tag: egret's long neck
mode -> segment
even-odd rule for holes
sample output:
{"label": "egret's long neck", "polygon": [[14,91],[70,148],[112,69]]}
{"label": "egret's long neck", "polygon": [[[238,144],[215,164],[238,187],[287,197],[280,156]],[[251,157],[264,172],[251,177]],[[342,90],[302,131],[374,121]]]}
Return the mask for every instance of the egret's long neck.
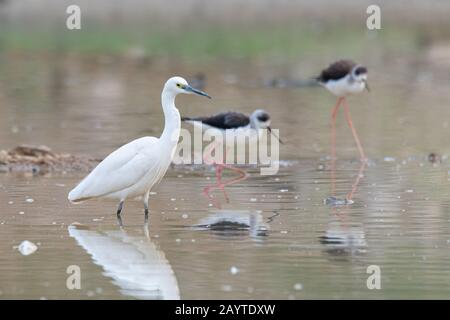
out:
{"label": "egret's long neck", "polygon": [[170,148],[174,148],[178,142],[180,134],[181,122],[180,115],[178,110],[175,105],[175,95],[171,92],[167,92],[167,90],[163,90],[162,95],[162,105],[165,118],[165,127],[160,139],[164,141],[163,145],[166,145]]}

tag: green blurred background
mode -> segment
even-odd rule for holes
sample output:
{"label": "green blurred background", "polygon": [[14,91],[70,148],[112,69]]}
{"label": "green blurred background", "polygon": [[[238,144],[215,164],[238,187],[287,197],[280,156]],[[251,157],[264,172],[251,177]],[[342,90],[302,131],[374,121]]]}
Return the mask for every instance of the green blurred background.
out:
{"label": "green blurred background", "polygon": [[[401,49],[419,47],[433,41],[450,38],[449,2],[444,0],[422,1],[376,1],[382,11],[382,29],[389,31],[370,34],[366,28],[366,9],[374,1],[338,1],[324,0],[312,1],[296,0],[269,1],[265,0],[236,1],[174,0],[169,2],[157,0],[151,1],[133,0],[124,2],[103,0],[89,1],[70,1],[40,0],[24,1],[2,0],[0,4],[0,50],[5,51],[67,52],[85,54],[102,54],[164,56],[168,55],[177,58],[195,59],[214,58],[253,58],[262,57],[298,59],[313,54],[326,54],[332,48],[335,55],[347,54],[350,50],[356,54],[364,53],[364,46],[371,37],[378,37],[381,45]],[[71,4],[80,5],[82,16],[82,31],[68,31],[64,25],[67,17],[66,8]]]}

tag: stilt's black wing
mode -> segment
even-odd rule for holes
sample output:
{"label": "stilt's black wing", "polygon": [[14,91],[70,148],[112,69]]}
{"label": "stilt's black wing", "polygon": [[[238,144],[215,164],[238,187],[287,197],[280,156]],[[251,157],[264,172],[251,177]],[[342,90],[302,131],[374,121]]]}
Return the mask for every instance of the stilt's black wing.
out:
{"label": "stilt's black wing", "polygon": [[352,70],[356,65],[356,63],[350,60],[340,60],[333,63],[326,68],[327,69],[322,70],[321,74],[317,78],[318,81],[325,83],[330,80],[338,80],[344,77],[352,71]]}
{"label": "stilt's black wing", "polygon": [[229,129],[241,127],[245,126],[249,124],[250,120],[248,116],[244,114],[236,112],[227,112],[221,113],[208,117],[183,117],[181,121],[198,121],[213,127],[221,129]]}

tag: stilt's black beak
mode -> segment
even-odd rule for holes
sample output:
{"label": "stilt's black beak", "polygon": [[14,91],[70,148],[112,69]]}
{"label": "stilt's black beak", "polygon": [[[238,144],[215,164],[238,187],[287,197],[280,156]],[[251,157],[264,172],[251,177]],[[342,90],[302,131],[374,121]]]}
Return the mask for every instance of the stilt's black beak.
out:
{"label": "stilt's black beak", "polygon": [[284,142],[273,132],[272,131],[271,127],[267,127],[268,131],[282,144],[284,144]]}
{"label": "stilt's black beak", "polygon": [[364,80],[365,87],[368,92],[370,92],[370,88],[367,81],[368,80]]}

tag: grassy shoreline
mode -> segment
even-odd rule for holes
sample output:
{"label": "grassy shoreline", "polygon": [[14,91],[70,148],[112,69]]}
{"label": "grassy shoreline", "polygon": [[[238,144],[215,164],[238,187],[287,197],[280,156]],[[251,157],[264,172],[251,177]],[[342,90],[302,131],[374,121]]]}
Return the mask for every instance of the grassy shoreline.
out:
{"label": "grassy shoreline", "polygon": [[43,28],[26,29],[22,28],[1,28],[0,41],[0,52],[22,51],[35,52],[124,55],[131,54],[150,56],[169,56],[192,59],[201,59],[219,57],[243,58],[276,57],[291,59],[304,55],[321,54],[333,48],[337,55],[344,55],[349,52],[358,56],[371,47],[396,50],[410,50],[418,48],[421,42],[420,33],[409,28],[399,28],[370,32],[365,29],[346,26],[338,28],[315,29],[309,26],[293,25],[281,27],[250,27],[243,30],[234,27],[226,28],[218,27],[206,28],[194,28],[177,32],[171,30],[112,28],[99,27],[87,28],[77,31]]}

